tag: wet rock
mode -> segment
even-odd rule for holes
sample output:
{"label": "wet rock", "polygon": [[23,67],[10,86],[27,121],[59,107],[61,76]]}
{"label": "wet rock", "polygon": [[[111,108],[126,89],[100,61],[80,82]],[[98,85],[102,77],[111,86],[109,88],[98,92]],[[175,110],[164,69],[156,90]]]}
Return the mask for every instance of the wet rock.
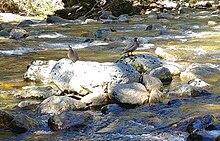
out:
{"label": "wet rock", "polygon": [[30,20],[25,20],[21,22],[16,26],[20,28],[21,27],[26,27],[30,25],[34,24],[34,22]]}
{"label": "wet rock", "polygon": [[103,63],[84,61],[76,61],[74,64],[71,60],[67,59],[62,59],[58,61],[58,62],[54,67],[51,72],[50,75],[54,83],[62,90],[67,90],[74,91],[80,94],[84,95],[90,93],[95,93],[97,92],[102,93],[109,92],[105,89],[108,88],[108,84],[119,83],[139,82],[138,81],[140,75],[133,67],[128,64],[122,63]]}
{"label": "wet rock", "polygon": [[105,105],[111,102],[111,100],[109,98],[107,93],[91,93],[83,97],[80,101],[84,103],[88,106],[94,107],[98,106]]}
{"label": "wet rock", "polygon": [[204,81],[209,82],[214,82],[220,79],[220,70],[214,66],[210,64],[202,64],[194,63],[192,64],[186,68],[186,70],[180,74],[181,81],[182,80],[189,81],[194,79],[197,78],[198,78]]}
{"label": "wet rock", "polygon": [[165,99],[165,94],[161,92],[158,88],[153,88],[150,92],[149,100],[148,101],[149,105],[155,104],[156,103],[164,101],[162,100]]}
{"label": "wet rock", "polygon": [[81,24],[91,24],[100,23],[96,20],[92,19],[87,19]]}
{"label": "wet rock", "polygon": [[104,114],[113,113],[119,113],[124,111],[124,107],[123,109],[120,105],[116,104],[110,104],[106,105],[101,108],[101,112]]}
{"label": "wet rock", "polygon": [[200,135],[196,133],[194,133],[190,134],[187,138],[186,141],[203,141],[203,139],[202,135]]}
{"label": "wet rock", "polygon": [[187,83],[192,86],[201,88],[205,90],[207,90],[211,89],[212,85],[211,85],[200,79],[196,78],[196,79],[191,80]]}
{"label": "wet rock", "polygon": [[13,25],[9,23],[1,23],[0,26],[0,31],[6,29],[13,28]]}
{"label": "wet rock", "polygon": [[117,84],[113,86],[111,86],[110,94],[110,98],[116,101],[117,102],[125,104],[142,105],[147,102],[149,98],[149,94],[144,86],[145,85],[143,85],[139,83],[130,83],[128,84]]}
{"label": "wet rock", "polygon": [[159,47],[157,47],[155,51],[155,54],[164,59],[169,60],[175,61],[178,60],[177,57],[169,53],[164,49]]}
{"label": "wet rock", "polygon": [[172,96],[177,97],[194,97],[202,95],[203,91],[201,88],[199,88],[192,86],[188,84],[184,84],[177,86],[174,90],[170,90],[168,93],[169,97],[174,97]]}
{"label": "wet rock", "polygon": [[38,110],[40,113],[55,114],[59,114],[65,111],[74,110],[79,110],[87,108],[85,107],[87,106],[80,101],[75,99],[74,99],[70,97],[64,96],[52,96],[46,99],[39,105]]}
{"label": "wet rock", "polygon": [[102,13],[99,18],[101,20],[117,20],[118,18],[113,16],[111,11],[102,11]]}
{"label": "wet rock", "polygon": [[181,65],[172,61],[163,61],[163,67],[167,68],[170,72],[172,76],[179,75],[181,75],[179,74],[185,70],[185,66],[183,65]]}
{"label": "wet rock", "polygon": [[30,100],[24,100],[26,101],[21,101],[17,106],[20,108],[24,108],[28,107],[35,106],[41,103],[42,102]]}
{"label": "wet rock", "polygon": [[163,12],[159,13],[157,16],[157,19],[174,19],[174,16],[172,14],[168,13],[161,13]]}
{"label": "wet rock", "polygon": [[14,118],[15,117],[11,114],[5,111],[1,110],[0,111],[0,127],[1,129],[5,129],[9,128],[9,126],[11,122]]}
{"label": "wet rock", "polygon": [[54,87],[50,86],[24,86],[26,87],[22,87],[22,89],[20,93],[18,93],[14,94],[14,96],[22,98],[31,98],[44,99],[49,97],[53,95],[59,95],[61,93],[59,89],[53,86]]}
{"label": "wet rock", "polygon": [[10,33],[10,38],[12,39],[19,40],[25,38],[29,36],[27,31],[23,29],[12,29]]}
{"label": "wet rock", "polygon": [[40,60],[36,60],[34,61],[27,67],[27,71],[25,72],[24,77],[25,80],[40,81],[44,83],[48,83],[53,81],[51,79],[49,75],[49,74],[54,66],[57,62],[57,61],[52,60],[46,61]]}
{"label": "wet rock", "polygon": [[122,14],[124,15],[120,15],[118,19],[118,21],[123,22],[128,22],[129,20],[128,15],[126,14]]}
{"label": "wet rock", "polygon": [[7,37],[11,36],[10,35],[11,29],[6,29],[1,31],[0,32],[0,36]]}
{"label": "wet rock", "polygon": [[148,73],[152,70],[161,66],[162,66],[162,63],[159,58],[156,57],[152,55],[147,55],[140,54],[136,55],[126,55],[120,58],[117,62],[124,62],[129,64],[135,67],[137,71],[142,72]]}
{"label": "wet rock", "polygon": [[95,38],[98,39],[106,39],[107,36],[109,32],[110,32],[112,31],[108,28],[101,28],[97,30],[96,30],[95,34]]}
{"label": "wet rock", "polygon": [[212,3],[208,1],[197,1],[197,4],[196,2],[195,7],[200,8],[208,8],[212,7]]}
{"label": "wet rock", "polygon": [[51,129],[55,131],[62,130],[70,130],[77,131],[87,126],[92,119],[92,115],[86,112],[67,111],[69,112],[64,112],[58,115],[55,115],[49,118],[48,121],[48,125]]}
{"label": "wet rock", "polygon": [[163,84],[159,78],[153,77],[149,75],[145,74],[141,76],[144,77],[142,79],[142,83],[149,92],[153,89],[157,89],[160,90],[163,86]]}
{"label": "wet rock", "polygon": [[189,8],[187,7],[180,7],[178,10],[178,14],[188,14],[193,11]]}
{"label": "wet rock", "polygon": [[[189,131],[190,129],[190,132],[196,130],[194,129],[199,129],[207,127],[209,124],[213,122],[213,118],[212,115],[207,115],[203,116],[197,116],[187,117],[187,118],[182,120],[175,124],[170,127],[171,130],[182,131]],[[192,127],[194,128],[191,128]]]}
{"label": "wet rock", "polygon": [[37,126],[37,122],[33,119],[29,117],[26,115],[21,114],[16,116],[15,116],[13,120],[11,121],[10,125],[9,125],[12,131],[16,133],[24,133],[31,129],[36,127]]}
{"label": "wet rock", "polygon": [[149,74],[150,75],[154,77],[156,77],[160,79],[164,85],[170,84],[172,80],[172,76],[170,71],[168,71],[170,70],[164,67],[158,67],[160,68],[156,68],[152,70]]}
{"label": "wet rock", "polygon": [[49,23],[69,23],[70,21],[57,16],[48,16],[46,20],[48,24]]}

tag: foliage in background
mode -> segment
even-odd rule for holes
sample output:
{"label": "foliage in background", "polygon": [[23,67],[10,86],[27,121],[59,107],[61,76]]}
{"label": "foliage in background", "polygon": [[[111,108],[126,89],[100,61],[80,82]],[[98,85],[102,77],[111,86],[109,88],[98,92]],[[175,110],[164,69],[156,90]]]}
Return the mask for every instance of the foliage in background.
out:
{"label": "foliage in background", "polygon": [[53,12],[59,9],[62,9],[64,5],[62,1],[63,0],[1,0],[0,3],[0,11],[3,12],[17,13],[21,13],[27,15],[37,16],[42,15],[46,15],[53,14]]}

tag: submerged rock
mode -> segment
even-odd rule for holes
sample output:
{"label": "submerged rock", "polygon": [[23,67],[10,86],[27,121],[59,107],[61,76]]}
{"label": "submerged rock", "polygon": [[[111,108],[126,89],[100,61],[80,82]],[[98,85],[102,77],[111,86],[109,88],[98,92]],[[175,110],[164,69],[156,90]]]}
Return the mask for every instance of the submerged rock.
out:
{"label": "submerged rock", "polygon": [[34,22],[30,20],[25,20],[21,22],[16,26],[19,27],[24,27],[34,24]]}
{"label": "submerged rock", "polygon": [[59,114],[65,111],[74,110],[81,110],[86,108],[86,105],[81,102],[78,100],[74,99],[70,97],[64,96],[52,96],[46,99],[39,105],[38,110],[40,113],[55,114]]}
{"label": "submerged rock", "polygon": [[90,120],[92,120],[92,115],[87,112],[83,112],[69,111],[68,112],[64,112],[58,115],[55,115],[49,118],[48,122],[48,126],[53,130],[55,131],[62,130],[70,130],[77,131],[88,125]]}
{"label": "submerged rock", "polygon": [[15,116],[13,120],[11,121],[10,125],[9,125],[12,131],[16,133],[24,133],[31,129],[36,127],[37,126],[37,122],[33,119],[27,116],[27,115],[20,114],[16,116]]}
{"label": "submerged rock", "polygon": [[117,102],[125,104],[142,105],[148,101],[149,99],[150,94],[149,94],[144,86],[145,85],[143,85],[139,83],[131,83],[127,84],[118,84],[111,86],[110,95],[109,97]]}
{"label": "submerged rock", "polygon": [[10,38],[12,39],[19,40],[23,38],[25,38],[29,36],[27,31],[23,29],[12,29],[10,33]]}

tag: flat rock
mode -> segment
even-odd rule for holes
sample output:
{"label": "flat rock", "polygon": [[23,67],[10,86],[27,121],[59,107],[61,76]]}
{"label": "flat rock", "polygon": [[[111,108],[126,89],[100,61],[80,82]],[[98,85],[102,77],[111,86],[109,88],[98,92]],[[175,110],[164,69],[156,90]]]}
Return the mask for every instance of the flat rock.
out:
{"label": "flat rock", "polygon": [[180,76],[181,80],[186,81],[188,81],[198,78],[204,81],[209,82],[214,82],[220,79],[220,69],[215,66],[212,65],[207,63],[208,64],[202,64],[195,63],[191,64],[189,67],[188,66],[184,72],[181,72]]}
{"label": "flat rock", "polygon": [[77,111],[79,112],[73,111],[67,111],[69,112],[64,112],[58,115],[55,115],[49,118],[48,122],[48,126],[53,130],[56,131],[60,130],[64,130],[66,129],[75,131],[79,130],[88,125],[90,120],[92,120],[92,115],[91,115],[87,112],[83,112]]}
{"label": "flat rock", "polygon": [[83,103],[78,100],[74,99],[70,97],[64,96],[52,96],[46,99],[39,105],[38,109],[40,113],[55,114],[59,114],[65,111],[74,110],[80,110],[85,108],[87,106],[83,104]]}
{"label": "flat rock", "polygon": [[125,104],[142,105],[146,102],[147,102],[149,98],[149,94],[146,89],[144,85],[134,82],[136,83],[122,84],[117,84],[111,87],[110,98],[116,101],[117,102]]}

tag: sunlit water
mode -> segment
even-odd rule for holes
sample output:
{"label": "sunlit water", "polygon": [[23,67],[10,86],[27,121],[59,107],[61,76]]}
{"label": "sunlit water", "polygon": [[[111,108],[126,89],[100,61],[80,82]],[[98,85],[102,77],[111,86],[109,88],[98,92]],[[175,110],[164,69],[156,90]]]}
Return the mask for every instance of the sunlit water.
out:
{"label": "sunlit water", "polygon": [[[38,59],[45,60],[53,59],[56,60],[66,57],[67,50],[69,45],[76,49],[80,57],[80,60],[87,60],[103,62],[111,62],[116,60],[121,57],[120,52],[125,46],[125,44],[133,39],[133,37],[138,37],[141,42],[141,47],[134,53],[154,54],[154,52],[157,47],[161,47],[169,50],[175,55],[182,59],[184,63],[191,63],[195,62],[204,63],[210,63],[218,67],[220,64],[220,31],[220,25],[216,25],[208,26],[208,20],[217,21],[219,19],[215,16],[209,17],[198,14],[196,15],[178,15],[173,19],[148,19],[147,16],[139,17],[141,19],[127,23],[98,24],[86,24],[82,25],[78,24],[37,24],[36,25],[24,28],[31,34],[27,39],[17,40],[0,38],[0,109],[12,109],[19,101],[11,95],[21,88],[23,86],[30,85],[34,85],[34,83],[26,82],[23,81],[23,75],[26,70],[26,66],[31,62]],[[211,98],[205,103],[185,104],[177,111],[177,115],[180,113],[189,113],[197,111],[204,113],[208,112],[217,114],[220,112],[219,105]],[[43,131],[38,131],[24,138],[27,140],[41,139],[51,138],[51,140],[56,140],[69,138],[73,137],[72,133],[65,134]],[[86,39],[94,39],[94,34],[96,30],[103,27],[106,28],[114,28],[117,32],[109,32],[107,36],[107,40],[102,40],[86,41]],[[145,128],[150,129],[151,126],[142,125],[133,121],[128,121],[135,125],[133,130],[145,130]],[[0,131],[0,140],[5,139],[11,135],[13,139],[17,138],[10,132]],[[220,94],[219,82],[214,83],[212,84],[216,87],[211,91],[217,95]],[[145,134],[141,135],[133,135],[133,138],[142,139],[146,139],[151,135]],[[132,116],[145,117],[147,113],[141,113],[137,115],[129,115]],[[153,25],[153,29],[150,31],[144,29],[151,24]],[[132,135],[127,134],[125,138],[131,139]],[[176,137],[176,140],[182,140],[182,138]],[[100,135],[95,138],[101,138],[101,135]],[[121,118],[126,120],[126,116]],[[121,134],[116,135],[120,138]],[[89,139],[85,137],[83,139]]]}

